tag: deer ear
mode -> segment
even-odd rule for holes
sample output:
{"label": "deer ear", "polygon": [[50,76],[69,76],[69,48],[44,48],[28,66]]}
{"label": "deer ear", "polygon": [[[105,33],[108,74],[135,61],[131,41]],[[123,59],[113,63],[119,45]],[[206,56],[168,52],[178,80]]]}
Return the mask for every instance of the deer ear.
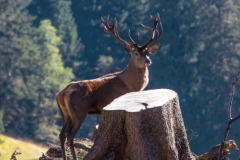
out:
{"label": "deer ear", "polygon": [[153,45],[147,49],[149,54],[152,54],[157,51],[160,45],[161,44],[155,44]]}

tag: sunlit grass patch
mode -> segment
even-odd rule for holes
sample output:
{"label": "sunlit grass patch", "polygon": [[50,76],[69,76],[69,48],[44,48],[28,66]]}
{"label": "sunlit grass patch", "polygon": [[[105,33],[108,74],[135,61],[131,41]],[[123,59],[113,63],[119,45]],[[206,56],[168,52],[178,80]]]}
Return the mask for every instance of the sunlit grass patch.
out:
{"label": "sunlit grass patch", "polygon": [[0,134],[0,159],[3,160],[9,160],[13,152],[18,148],[22,154],[16,156],[18,160],[38,160],[40,156],[41,158],[42,152],[46,152],[48,148],[37,144],[34,144],[33,142],[22,140],[12,138],[5,135]]}

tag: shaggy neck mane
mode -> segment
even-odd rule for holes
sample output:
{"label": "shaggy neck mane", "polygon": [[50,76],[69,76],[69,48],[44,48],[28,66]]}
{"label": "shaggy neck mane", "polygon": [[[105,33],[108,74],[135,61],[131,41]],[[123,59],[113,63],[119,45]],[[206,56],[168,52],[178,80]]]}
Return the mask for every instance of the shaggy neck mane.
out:
{"label": "shaggy neck mane", "polygon": [[138,68],[136,67],[131,63],[130,62],[123,72],[120,73],[119,76],[131,91],[136,91],[143,90],[146,86],[147,85],[149,80],[148,77],[148,68],[146,67],[142,68]]}

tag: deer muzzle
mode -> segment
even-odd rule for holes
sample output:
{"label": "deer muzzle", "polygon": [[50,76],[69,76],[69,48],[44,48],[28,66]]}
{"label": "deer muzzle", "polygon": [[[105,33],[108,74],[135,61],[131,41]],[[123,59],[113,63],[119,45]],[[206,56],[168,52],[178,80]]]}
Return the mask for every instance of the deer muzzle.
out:
{"label": "deer muzzle", "polygon": [[150,59],[146,59],[145,62],[145,63],[147,66],[151,65],[151,60]]}

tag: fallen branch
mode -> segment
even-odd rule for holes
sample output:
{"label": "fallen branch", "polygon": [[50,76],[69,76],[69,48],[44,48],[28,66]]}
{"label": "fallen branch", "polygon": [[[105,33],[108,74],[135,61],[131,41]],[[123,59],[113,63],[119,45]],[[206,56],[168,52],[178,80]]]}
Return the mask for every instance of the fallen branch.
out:
{"label": "fallen branch", "polygon": [[[215,146],[210,150],[210,151],[203,154],[199,156],[197,156],[196,160],[216,160],[219,154],[220,144],[219,144]],[[225,156],[229,154],[230,154],[230,149],[238,150],[238,147],[234,140],[227,140],[229,141],[225,141],[224,144],[222,155]],[[222,158],[224,159],[220,159],[223,160],[228,160],[228,158]]]}
{"label": "fallen branch", "polygon": [[234,94],[235,89],[235,85],[238,80],[240,77],[240,72],[239,72],[234,80],[232,84],[232,91],[230,100],[228,108],[228,120],[227,127],[226,127],[224,135],[222,140],[220,149],[219,153],[218,160],[222,160],[222,153],[224,146],[224,142],[225,142],[227,137],[232,123],[238,119],[240,118],[240,114],[233,118],[232,117],[231,113],[232,111],[232,105]]}
{"label": "fallen branch", "polygon": [[17,160],[16,155],[20,155],[21,153],[17,148],[13,153],[10,159],[11,160]]}
{"label": "fallen branch", "polygon": [[[74,146],[77,156],[79,160],[82,160],[88,152],[93,144],[93,142],[91,140],[87,139],[74,139]],[[39,159],[40,160],[62,160],[62,151],[60,145],[55,144],[47,143],[49,146],[49,148],[45,155],[44,152]],[[68,145],[66,143],[66,149],[65,151],[68,158],[70,158],[71,157],[71,153]]]}

